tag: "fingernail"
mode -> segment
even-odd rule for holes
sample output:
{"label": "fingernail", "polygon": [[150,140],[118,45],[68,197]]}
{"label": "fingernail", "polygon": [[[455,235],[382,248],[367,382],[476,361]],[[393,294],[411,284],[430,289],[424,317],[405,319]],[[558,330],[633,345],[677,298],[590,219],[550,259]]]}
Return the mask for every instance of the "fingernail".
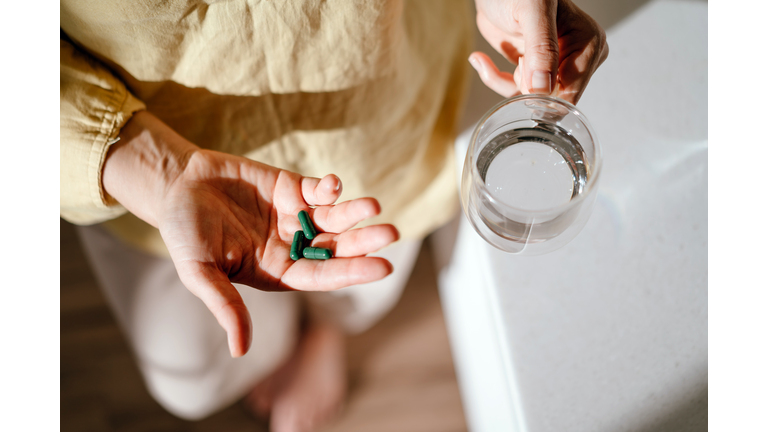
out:
{"label": "fingernail", "polygon": [[478,73],[482,73],[482,66],[479,61],[475,58],[473,57],[469,57],[469,61],[472,66]]}
{"label": "fingernail", "polygon": [[542,93],[547,95],[551,94],[551,77],[550,73],[546,71],[537,70],[532,73],[532,84],[531,93]]}

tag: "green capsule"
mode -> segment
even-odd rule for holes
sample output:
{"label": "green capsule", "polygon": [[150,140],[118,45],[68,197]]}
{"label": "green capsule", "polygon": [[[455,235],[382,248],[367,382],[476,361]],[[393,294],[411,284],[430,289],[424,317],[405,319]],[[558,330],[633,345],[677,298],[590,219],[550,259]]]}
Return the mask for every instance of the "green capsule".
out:
{"label": "green capsule", "polygon": [[299,212],[298,217],[302,227],[305,237],[310,240],[314,239],[317,233],[317,232],[307,212],[303,210]]}
{"label": "green capsule", "polygon": [[295,261],[301,258],[304,247],[305,237],[303,231],[300,230],[295,232],[293,241],[291,247],[290,255],[291,259]]}
{"label": "green capsule", "polygon": [[310,259],[321,260],[330,259],[332,256],[331,250],[326,248],[307,247],[303,249],[303,254],[304,258]]}

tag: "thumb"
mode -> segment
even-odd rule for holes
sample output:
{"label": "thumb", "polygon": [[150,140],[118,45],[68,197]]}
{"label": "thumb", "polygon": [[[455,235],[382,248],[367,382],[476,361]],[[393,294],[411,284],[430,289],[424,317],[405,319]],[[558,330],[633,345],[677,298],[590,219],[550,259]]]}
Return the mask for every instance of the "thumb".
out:
{"label": "thumb", "polygon": [[556,18],[557,10],[557,2],[550,0],[536,2],[524,2],[527,6],[520,14],[519,22],[523,35],[525,47],[524,49],[525,65],[524,75],[525,85],[531,93],[546,94],[551,94],[555,86],[558,71],[559,53]]}
{"label": "thumb", "polygon": [[231,283],[225,274],[210,263],[188,262],[181,268],[177,268],[181,280],[188,289],[196,296],[200,298],[217,320],[219,324],[227,333],[229,350],[232,357],[240,357],[247,353],[251,344],[252,330],[250,315],[238,291]]}

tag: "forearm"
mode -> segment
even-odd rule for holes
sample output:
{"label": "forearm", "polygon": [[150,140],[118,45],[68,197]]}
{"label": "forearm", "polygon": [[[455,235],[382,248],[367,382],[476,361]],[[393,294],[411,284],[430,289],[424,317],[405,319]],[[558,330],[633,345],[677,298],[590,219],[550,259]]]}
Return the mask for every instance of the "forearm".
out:
{"label": "forearm", "polygon": [[153,226],[158,227],[158,218],[157,211],[168,189],[184,170],[190,157],[199,148],[182,137],[148,111],[141,111],[136,113],[120,132],[120,141],[112,145],[106,156],[102,176],[104,191],[138,217]]}

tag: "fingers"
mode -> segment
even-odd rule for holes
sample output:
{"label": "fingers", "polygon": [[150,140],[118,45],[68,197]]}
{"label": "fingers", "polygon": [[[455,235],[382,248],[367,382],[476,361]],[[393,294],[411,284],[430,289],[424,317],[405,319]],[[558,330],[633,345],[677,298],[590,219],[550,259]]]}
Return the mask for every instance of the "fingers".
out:
{"label": "fingers", "polygon": [[227,333],[229,350],[232,357],[239,357],[247,353],[251,343],[252,333],[252,326],[249,313],[239,293],[226,276],[211,263],[187,262],[176,265],[181,280],[188,289],[196,296],[201,299],[217,320],[219,324]]}
{"label": "fingers", "polygon": [[500,71],[489,57],[485,54],[481,52],[473,52],[469,58],[469,62],[478,73],[483,83],[492,90],[504,97],[510,97],[521,93],[513,75],[507,72]]}
{"label": "fingers", "polygon": [[335,258],[328,260],[315,260],[301,259],[295,262],[285,273],[281,279],[283,283],[295,289],[306,291],[329,291],[349,286],[377,281],[392,273],[393,267],[391,263],[384,258],[374,257],[354,257],[352,258]]}
{"label": "fingers", "polygon": [[525,57],[520,57],[518,61],[518,66],[515,71],[514,77],[517,83],[519,84],[521,92],[524,94],[530,94],[530,90],[524,78],[526,76],[525,71],[526,70],[525,63]]}
{"label": "fingers", "polygon": [[551,95],[557,77],[559,58],[559,53],[556,16],[557,12],[557,6],[555,1],[545,1],[541,2],[524,2],[525,9],[520,12],[519,23],[523,34],[525,46],[524,51],[526,66],[522,76],[524,84],[532,93]]}
{"label": "fingers", "polygon": [[336,175],[330,174],[321,179],[309,177],[302,178],[301,185],[301,190],[304,200],[308,205],[313,206],[329,205],[334,203],[340,196],[342,191],[342,184],[340,179]]}
{"label": "fingers", "polygon": [[386,224],[384,225],[376,225],[349,231],[339,234],[331,234],[325,233],[318,236],[312,243],[312,247],[328,248],[332,250],[335,258],[363,256],[377,251],[385,247],[399,239],[399,233],[393,225]]}
{"label": "fingers", "polygon": [[583,49],[571,53],[562,61],[560,71],[560,80],[562,87],[558,94],[559,97],[571,103],[576,104],[586,88],[592,76],[600,65],[606,60],[609,51],[603,30],[599,29],[585,45]]}
{"label": "fingers", "polygon": [[[302,177],[297,174],[282,170],[278,179],[274,192],[275,206],[280,214],[279,225],[281,236],[284,240],[292,239],[294,232],[301,229],[297,215],[302,210],[307,210],[315,226],[319,231],[328,232],[344,232],[364,220],[379,214],[381,210],[379,203],[373,198],[362,198],[344,202],[337,205],[332,205],[340,196],[342,189],[342,183],[336,175],[330,174],[321,179],[306,177]],[[317,206],[312,209],[307,206]]]}
{"label": "fingers", "polygon": [[325,232],[332,232],[337,233],[349,230],[360,222],[364,220],[378,215],[381,211],[378,201],[373,198],[362,198],[344,202],[337,205],[317,207],[310,210],[310,216],[316,227]]}
{"label": "fingers", "polygon": [[[489,11],[497,19],[492,20],[487,16],[482,8],[478,9],[476,20],[477,28],[485,40],[499,53],[513,64],[522,54],[512,42],[513,41],[517,42],[515,36],[519,33],[514,29],[507,28],[504,24],[509,24],[510,22],[503,18],[509,17],[509,12],[507,8],[502,7],[500,11],[499,9]],[[523,48],[521,37],[519,49]],[[500,24],[504,27],[504,30],[495,24]]]}

